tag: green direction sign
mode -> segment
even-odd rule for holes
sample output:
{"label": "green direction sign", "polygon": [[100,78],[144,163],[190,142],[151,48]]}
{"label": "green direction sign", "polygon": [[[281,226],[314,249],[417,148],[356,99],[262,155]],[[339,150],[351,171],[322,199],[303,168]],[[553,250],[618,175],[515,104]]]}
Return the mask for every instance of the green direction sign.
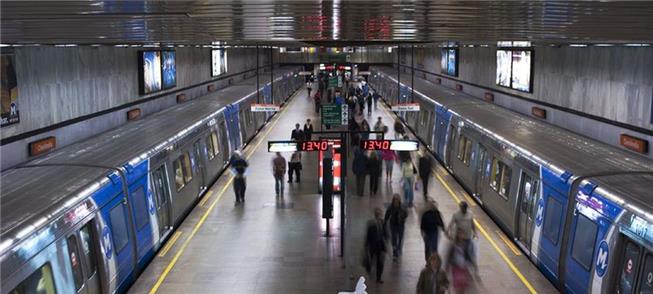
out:
{"label": "green direction sign", "polygon": [[338,87],[338,78],[336,77],[329,77],[328,83],[329,81],[329,87]]}
{"label": "green direction sign", "polygon": [[326,104],[322,105],[321,112],[321,118],[322,124],[337,125],[346,125],[348,122],[348,106],[345,104],[341,105],[333,104]]}

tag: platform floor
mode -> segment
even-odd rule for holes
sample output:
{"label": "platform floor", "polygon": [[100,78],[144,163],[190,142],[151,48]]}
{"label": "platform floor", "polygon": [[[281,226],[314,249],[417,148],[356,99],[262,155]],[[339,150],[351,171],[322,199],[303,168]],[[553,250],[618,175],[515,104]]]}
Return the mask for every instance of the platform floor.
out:
{"label": "platform floor", "polygon": [[[399,192],[399,167],[395,166],[392,184],[385,185],[385,174],[381,180],[380,196],[353,196],[354,186],[353,176],[348,178],[347,215],[348,219],[345,241],[345,257],[340,257],[339,197],[335,199],[335,217],[331,224],[332,238],[324,237],[326,225],[321,216],[321,199],[317,191],[317,154],[304,154],[301,183],[286,184],[286,195],[280,200],[275,199],[274,182],[271,172],[271,160],[275,154],[267,152],[267,140],[288,140],[295,123],[303,124],[307,118],[311,118],[315,127],[319,126],[319,117],[315,114],[312,102],[302,88],[245,149],[250,165],[245,205],[235,205],[231,177],[228,172],[217,181],[157,255],[130,290],[129,293],[334,293],[353,290],[358,277],[366,274],[360,263],[366,221],[370,219],[374,208],[387,206],[394,190]],[[446,224],[457,209],[457,199],[467,199],[480,227],[477,243],[481,282],[474,293],[558,293],[552,285],[474,202],[442,167],[438,166],[429,186],[429,195],[437,200]],[[419,230],[419,219],[424,206],[421,191],[416,191],[415,207],[411,209],[406,228],[402,258],[395,264],[389,255],[386,259],[383,285],[375,283],[373,276],[367,278],[367,293],[414,293],[419,273],[424,265],[424,249]],[[387,108],[379,104],[379,109],[367,118],[372,126],[378,116],[382,116],[385,124],[391,129],[394,118]],[[439,246],[441,256],[449,243],[443,239]]]}

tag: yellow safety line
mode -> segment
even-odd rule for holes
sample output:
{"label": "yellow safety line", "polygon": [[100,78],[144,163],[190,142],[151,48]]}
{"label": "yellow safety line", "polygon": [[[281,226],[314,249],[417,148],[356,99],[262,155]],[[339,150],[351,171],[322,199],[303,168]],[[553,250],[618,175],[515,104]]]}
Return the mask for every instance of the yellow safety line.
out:
{"label": "yellow safety line", "polygon": [[460,193],[466,200],[469,205],[473,207],[477,206],[475,201],[465,192],[460,192]]}
{"label": "yellow safety line", "polygon": [[213,189],[209,189],[205,194],[203,198],[201,199],[199,203],[200,207],[205,207],[205,205],[208,199],[212,197],[214,192]]}
{"label": "yellow safety line", "polygon": [[509,248],[514,254],[520,256],[521,254],[521,253],[518,248],[517,249],[513,242],[508,239],[503,233],[498,230],[495,230],[495,231],[500,238]]}
{"label": "yellow safety line", "polygon": [[179,238],[182,234],[182,231],[176,231],[170,239],[163,248],[158,255],[160,257],[162,257],[166,255],[168,251],[169,251]]}
{"label": "yellow safety line", "polygon": [[[153,294],[156,293],[165,279],[187,247],[191,240],[206,220],[209,215],[213,210],[218,202],[222,197],[233,180],[233,175],[232,175],[222,189],[218,195],[213,201],[209,207],[190,233],[188,237],[184,241],[182,245],[176,253],[173,258],[165,269],[161,274],[159,278],[149,292],[149,294]],[[271,124],[269,128],[265,134],[261,139],[256,146],[253,147],[252,151],[247,158],[251,156],[263,140],[263,138],[267,137],[270,132],[279,121],[281,116],[289,107],[285,107],[278,115],[275,121]]]}

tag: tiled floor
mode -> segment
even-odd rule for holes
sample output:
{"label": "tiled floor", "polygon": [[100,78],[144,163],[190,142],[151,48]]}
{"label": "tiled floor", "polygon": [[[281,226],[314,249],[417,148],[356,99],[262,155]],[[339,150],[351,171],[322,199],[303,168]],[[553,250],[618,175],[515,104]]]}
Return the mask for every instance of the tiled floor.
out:
{"label": "tiled floor", "polygon": [[[353,196],[354,182],[351,176],[348,180],[347,217],[345,256],[341,258],[339,213],[340,199],[335,199],[334,219],[331,223],[332,237],[324,237],[326,225],[321,216],[321,199],[317,191],[317,154],[304,154],[302,183],[286,184],[286,195],[282,200],[275,199],[271,165],[273,154],[266,151],[266,140],[287,140],[295,123],[302,123],[309,117],[317,127],[320,121],[313,111],[313,107],[304,90],[298,92],[288,105],[269,123],[246,149],[250,164],[245,204],[235,206],[232,186],[227,175],[218,180],[207,195],[208,199],[197,206],[178,230],[182,235],[169,250],[155,258],[131,289],[131,293],[334,293],[353,290],[356,280],[365,273],[360,265],[365,225],[375,207],[385,207],[389,201],[393,191],[398,191],[399,168],[395,167],[394,177],[388,186],[382,178],[380,196]],[[500,238],[501,230],[477,207],[471,207],[487,235],[481,235],[478,241],[481,283],[475,293],[529,293],[528,289],[511,269],[498,250],[512,263],[538,293],[557,293],[555,289],[519,251],[513,251]],[[416,193],[416,205],[411,211],[406,227],[403,257],[396,263],[386,257],[385,284],[376,284],[373,279],[367,279],[368,293],[414,293],[418,275],[424,265],[423,246],[419,231],[419,216],[424,206],[420,191]],[[437,178],[433,176],[428,194],[436,199],[447,223],[457,206],[453,198]],[[438,173],[459,198],[464,193],[451,177],[438,166]],[[368,119],[372,125],[379,115],[391,129],[393,119],[383,106]],[[441,255],[448,243],[444,240],[440,245]],[[488,235],[492,239],[493,245],[487,240]]]}

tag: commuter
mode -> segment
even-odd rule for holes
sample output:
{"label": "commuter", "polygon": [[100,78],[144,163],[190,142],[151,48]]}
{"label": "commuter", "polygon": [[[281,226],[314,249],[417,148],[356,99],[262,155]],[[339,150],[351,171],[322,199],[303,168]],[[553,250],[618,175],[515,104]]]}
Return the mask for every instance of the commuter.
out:
{"label": "commuter", "polygon": [[370,178],[370,192],[371,196],[376,196],[378,189],[379,178],[381,175],[382,167],[382,163],[376,151],[371,151],[368,161],[368,171]]}
{"label": "commuter", "polygon": [[385,216],[385,224],[389,225],[391,233],[391,241],[393,249],[393,260],[396,260],[401,254],[402,248],[405,223],[408,213],[406,209],[402,204],[399,195],[395,193],[392,200],[391,204],[386,211]]}
{"label": "commuter", "polygon": [[422,237],[423,237],[425,249],[425,259],[428,259],[433,254],[437,254],[438,245],[439,239],[439,234],[440,230],[444,230],[444,223],[440,211],[438,210],[437,203],[433,200],[429,200],[431,201],[427,201],[427,210],[422,214],[420,228]]}
{"label": "commuter", "polygon": [[373,100],[371,95],[367,95],[366,99],[367,105],[367,109],[368,116],[370,116],[372,112],[372,106]]}
{"label": "commuter", "polygon": [[291,135],[291,140],[300,141],[304,140],[304,134],[302,129],[300,129],[300,124],[296,122],[295,129],[292,130]]}
{"label": "commuter", "polygon": [[395,137],[398,139],[400,139],[404,137],[405,130],[403,124],[399,118],[398,117],[395,121],[394,126]]}
{"label": "commuter", "polygon": [[310,119],[307,119],[306,123],[304,124],[303,131],[305,140],[311,140],[312,135],[313,131],[313,126]]}
{"label": "commuter", "polygon": [[414,166],[410,160],[401,160],[402,182],[402,186],[404,193],[404,200],[409,207],[413,207],[413,199],[414,179],[416,172]]}
{"label": "commuter", "polygon": [[368,160],[364,152],[358,147],[354,147],[355,149],[352,170],[355,175],[356,179],[356,192],[358,196],[363,196],[364,192],[365,179],[367,171],[367,162]]}
{"label": "commuter", "polygon": [[364,96],[360,95],[357,95],[357,101],[359,108],[359,114],[363,114],[365,107],[365,100]]}
{"label": "commuter", "polygon": [[289,176],[288,183],[292,183],[293,177],[293,172],[296,176],[296,182],[299,183],[300,181],[301,172],[300,172],[302,168],[301,157],[301,153],[298,151],[296,151],[292,153],[290,160],[288,164],[288,174]]}
{"label": "commuter", "polygon": [[[377,121],[374,125],[373,130],[376,132],[383,132],[385,126],[382,121],[382,117],[380,116],[379,116]],[[381,139],[382,136],[381,135],[377,133],[375,137],[377,139]]]}
{"label": "commuter", "polygon": [[375,110],[379,109],[377,108],[378,102],[381,97],[377,92],[373,92],[374,108]]}
{"label": "commuter", "polygon": [[311,97],[312,85],[311,81],[308,81],[306,84],[308,95],[307,97],[311,98],[309,97]]}
{"label": "commuter", "polygon": [[[411,162],[411,166],[412,164],[410,152],[411,151],[398,151],[397,154],[400,162],[409,161]],[[404,134],[403,138],[400,139],[404,140],[409,140],[408,136]],[[417,173],[417,170],[415,170],[415,173]]]}
{"label": "commuter", "polygon": [[230,160],[231,169],[234,176],[234,191],[236,199],[236,203],[244,202],[246,186],[246,178],[245,174],[248,167],[248,163],[239,150],[235,150]]}
{"label": "commuter", "polygon": [[394,150],[382,150],[381,153],[381,157],[383,161],[385,166],[386,176],[386,184],[390,183],[392,179],[393,169],[394,164],[397,160],[397,156]]}
{"label": "commuter", "polygon": [[446,268],[451,274],[453,285],[454,293],[465,293],[471,287],[473,280],[470,269],[474,267],[473,264],[472,257],[466,248],[465,239],[465,234],[462,230],[458,230],[455,235],[453,242],[450,247],[447,254]]}
{"label": "commuter", "polygon": [[476,239],[478,237],[474,223],[472,213],[468,210],[468,202],[462,201],[459,204],[459,211],[453,214],[452,218],[447,229],[450,238],[461,236],[467,255],[470,257],[470,262],[475,266],[476,264],[474,248],[474,244],[472,243],[472,239]]}
{"label": "commuter", "polygon": [[369,124],[366,119],[362,119],[364,120],[361,123],[361,131],[364,133],[361,133],[361,139],[366,140],[370,139],[369,138],[370,132],[369,134],[370,128]]}
{"label": "commuter", "polygon": [[315,113],[319,114],[320,110],[321,102],[321,92],[317,90],[313,98],[314,99],[315,107]]}
{"label": "commuter", "polygon": [[430,156],[424,152],[420,150],[420,156],[418,162],[418,170],[419,176],[422,182],[423,194],[425,201],[428,197],[428,183],[432,172],[433,166],[433,162]]}
{"label": "commuter", "polygon": [[273,175],[275,179],[275,188],[276,196],[279,197],[279,196],[283,197],[284,193],[284,177],[286,173],[287,167],[286,159],[282,156],[280,152],[276,152],[276,157],[272,160],[273,171]]}
{"label": "commuter", "polygon": [[376,265],[376,282],[382,284],[382,277],[386,248],[387,232],[383,220],[383,213],[381,209],[377,208],[374,213],[375,219],[368,222],[365,241],[365,251],[366,255],[364,259],[364,265],[369,275],[371,273],[372,265],[375,261]]}
{"label": "commuter", "polygon": [[442,263],[441,259],[437,253],[435,253],[428,257],[427,263],[424,269],[420,273],[417,285],[417,294],[444,294],[449,286],[449,282],[445,271],[442,270]]}

